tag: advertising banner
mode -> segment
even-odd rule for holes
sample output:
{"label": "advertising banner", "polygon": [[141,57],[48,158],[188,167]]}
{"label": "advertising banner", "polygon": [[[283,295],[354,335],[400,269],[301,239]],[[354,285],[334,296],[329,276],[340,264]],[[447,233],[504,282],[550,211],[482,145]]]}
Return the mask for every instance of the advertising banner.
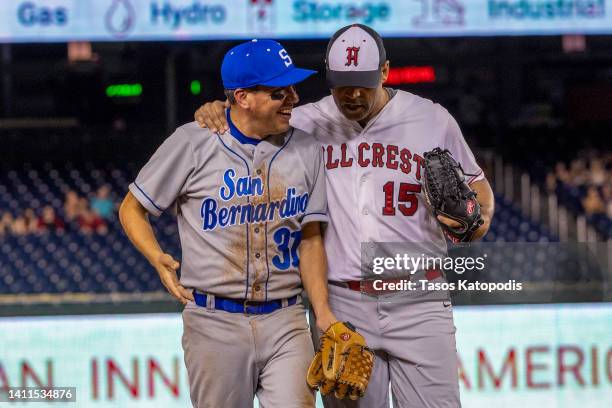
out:
{"label": "advertising banner", "polygon": [[[509,408],[523,407],[580,408],[607,407],[612,397],[612,304],[563,304],[534,306],[475,306],[455,308],[462,406],[473,408],[483,407]],[[185,407],[190,406],[188,384],[181,345],[182,325],[180,316],[173,314],[138,314],[126,315],[0,318],[0,390],[9,387],[76,387],[76,403],[36,403],[40,407]]]}
{"label": "advertising banner", "polygon": [[358,23],[370,25],[387,37],[472,36],[582,34],[612,34],[611,0],[375,0],[371,1],[325,0],[63,0],[3,0],[0,4],[0,42],[128,41],[170,41],[203,40],[262,37],[283,38],[325,38],[344,25]]}

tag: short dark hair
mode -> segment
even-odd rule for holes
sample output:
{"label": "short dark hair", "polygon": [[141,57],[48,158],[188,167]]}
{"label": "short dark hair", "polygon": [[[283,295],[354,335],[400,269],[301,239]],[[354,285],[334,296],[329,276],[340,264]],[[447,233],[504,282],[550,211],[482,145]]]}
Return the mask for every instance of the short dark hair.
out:
{"label": "short dark hair", "polygon": [[228,101],[229,101],[230,105],[232,105],[236,104],[236,99],[234,95],[234,89],[224,89],[224,93]]}

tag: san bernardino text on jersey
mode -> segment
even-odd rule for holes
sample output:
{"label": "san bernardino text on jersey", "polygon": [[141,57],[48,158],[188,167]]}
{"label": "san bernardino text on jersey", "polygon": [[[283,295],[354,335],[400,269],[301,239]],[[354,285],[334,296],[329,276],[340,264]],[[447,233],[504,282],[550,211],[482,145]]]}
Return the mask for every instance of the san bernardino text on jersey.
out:
{"label": "san bernardino text on jersey", "polygon": [[[300,215],[306,212],[309,196],[308,192],[301,194],[297,193],[295,187],[288,187],[284,199],[260,203],[248,203],[220,207],[217,200],[209,197],[203,200],[201,207],[202,227],[204,231],[211,231],[219,227],[224,228],[230,226],[269,221],[274,220],[277,216],[280,220]],[[225,202],[232,200],[235,196],[242,197],[255,197],[264,195],[263,182],[260,177],[247,176],[238,178],[235,182],[234,178],[236,173],[234,169],[227,169],[223,176],[224,185],[219,190],[219,197]]]}

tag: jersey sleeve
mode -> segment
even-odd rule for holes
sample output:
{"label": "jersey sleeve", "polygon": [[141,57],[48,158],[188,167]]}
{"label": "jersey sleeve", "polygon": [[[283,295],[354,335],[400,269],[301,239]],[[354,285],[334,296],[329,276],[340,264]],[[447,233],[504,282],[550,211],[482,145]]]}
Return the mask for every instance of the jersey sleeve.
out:
{"label": "jersey sleeve", "polygon": [[307,104],[294,108],[290,121],[291,126],[304,132],[313,137],[321,143],[326,143],[329,137],[330,133],[338,131],[339,125],[333,119],[333,118],[325,113],[330,111],[329,106],[333,102],[333,98],[330,103],[331,96],[328,96],[317,102]]}
{"label": "jersey sleeve", "polygon": [[310,222],[318,221],[321,222],[328,222],[326,188],[326,184],[322,149],[320,148],[318,144],[312,144],[315,151],[313,155],[312,165],[310,169],[312,176],[312,184],[310,187],[308,202],[305,213],[301,221],[301,226],[303,226]]}
{"label": "jersey sleeve", "polygon": [[140,171],[135,181],[129,186],[129,190],[136,198],[151,214],[158,216],[172,204],[178,197],[186,192],[188,179],[195,167],[193,148],[186,132],[179,128],[171,136],[166,139]]}
{"label": "jersey sleeve", "polygon": [[312,117],[315,111],[314,106],[311,102],[310,104],[299,106],[293,109],[291,118],[290,119],[290,125],[295,128],[300,130],[310,135],[316,130],[315,126],[315,122]]}
{"label": "jersey sleeve", "polygon": [[466,142],[458,124],[454,118],[449,114],[446,136],[446,143],[445,148],[449,150],[457,162],[460,163],[466,175],[469,184],[481,180],[485,178],[483,171],[477,163],[473,154]]}

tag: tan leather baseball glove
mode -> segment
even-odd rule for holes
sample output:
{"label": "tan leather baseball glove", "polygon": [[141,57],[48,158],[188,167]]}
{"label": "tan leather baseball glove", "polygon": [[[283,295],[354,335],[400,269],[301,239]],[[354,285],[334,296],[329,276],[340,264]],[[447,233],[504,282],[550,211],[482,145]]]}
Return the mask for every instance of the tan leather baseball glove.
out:
{"label": "tan leather baseball glove", "polygon": [[340,399],[348,398],[355,400],[363,396],[368,385],[374,362],[374,354],[367,346],[364,339],[349,322],[335,322],[321,337],[319,350],[315,355],[307,373],[307,381],[310,387],[320,390],[322,395],[327,395],[333,391],[336,397]]}

